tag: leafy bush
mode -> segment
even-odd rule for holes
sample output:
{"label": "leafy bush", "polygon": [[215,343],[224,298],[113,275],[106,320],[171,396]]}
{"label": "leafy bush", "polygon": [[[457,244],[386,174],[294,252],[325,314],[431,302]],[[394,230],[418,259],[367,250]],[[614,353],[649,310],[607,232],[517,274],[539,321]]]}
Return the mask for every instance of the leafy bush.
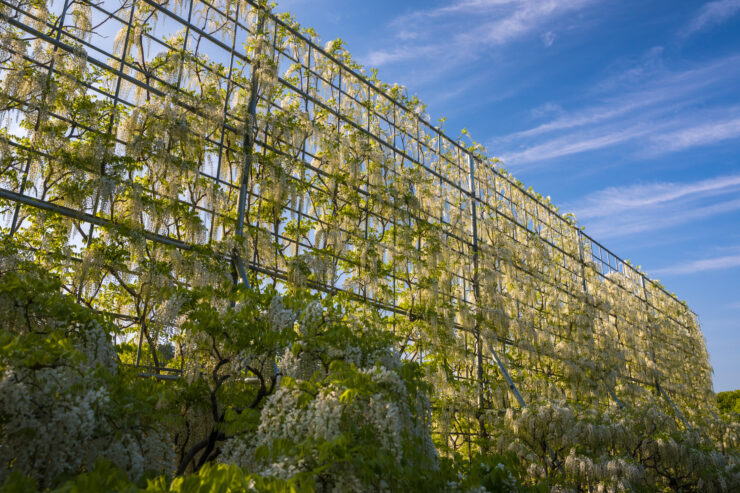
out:
{"label": "leafy bush", "polygon": [[394,491],[406,488],[419,489],[438,471],[437,454],[429,433],[430,406],[422,371],[417,363],[402,361],[392,347],[392,338],[376,328],[377,322],[359,313],[331,307],[326,311],[320,302],[312,302],[298,315],[291,317],[296,337],[279,360],[281,379],[280,386],[267,400],[261,411],[259,425],[255,431],[237,436],[226,443],[220,461],[238,464],[261,475],[288,479],[308,472],[317,490]]}
{"label": "leafy bush", "polygon": [[[73,475],[89,471],[61,487],[73,491],[116,483],[126,476],[137,482],[152,474],[196,472],[214,461],[241,465],[244,470],[224,466],[204,472],[209,481],[237,481],[235,474],[259,473],[254,477],[275,478],[274,483],[327,491],[336,488],[379,490],[427,485],[441,474],[428,428],[430,407],[419,364],[400,360],[389,335],[372,327],[378,321],[346,308],[340,303],[310,301],[295,295],[287,308],[274,292],[262,294],[243,289],[231,293],[235,306],[221,313],[193,292],[183,306],[188,330],[179,342],[189,358],[184,377],[173,383],[141,378],[119,363],[109,336],[117,328],[61,291],[57,278],[14,256],[4,256],[0,276],[0,305],[8,315],[2,322],[0,435],[3,476],[13,473],[6,488],[14,488],[24,476],[44,488],[53,487]],[[190,491],[194,476],[173,482],[171,487]],[[93,469],[93,464],[102,458],[108,462]],[[164,410],[180,409],[179,417]]]}
{"label": "leafy bush", "polygon": [[64,477],[89,469],[100,458],[107,459],[137,479],[148,471],[162,472],[172,470],[174,455],[158,404],[166,390],[157,382],[140,379],[116,363],[116,352],[109,335],[117,331],[113,325],[91,310],[76,303],[73,297],[60,292],[60,282],[31,263],[6,255],[0,261],[0,364],[0,476],[19,471],[37,480],[40,486],[47,487]]}
{"label": "leafy bush", "polygon": [[727,414],[735,413],[740,414],[740,390],[721,392],[717,394],[717,406],[720,411]]}

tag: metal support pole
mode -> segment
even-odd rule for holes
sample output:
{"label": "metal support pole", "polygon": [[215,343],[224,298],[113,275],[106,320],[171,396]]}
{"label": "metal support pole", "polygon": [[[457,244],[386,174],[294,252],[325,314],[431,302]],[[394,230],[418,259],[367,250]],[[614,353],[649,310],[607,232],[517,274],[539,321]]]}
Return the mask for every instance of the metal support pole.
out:
{"label": "metal support pole", "polygon": [[[56,58],[52,57],[49,63],[47,74],[47,79],[41,96],[42,100],[39,104],[37,120],[34,125],[34,134],[39,130],[42,118],[43,110],[47,105],[45,100],[50,90],[51,82],[53,75]],[[54,54],[58,51],[62,32],[68,8],[70,4],[70,0],[65,0],[62,11],[58,19],[58,28],[54,39],[56,42],[53,49]],[[16,203],[8,235],[11,239],[20,226],[20,213],[21,203]],[[32,157],[29,156],[25,165],[18,194],[24,195],[31,167]],[[11,18],[3,16],[6,21],[12,24]],[[21,23],[20,28],[24,27]]]}
{"label": "metal support pole", "polygon": [[[475,300],[475,311],[477,318],[480,299],[479,274],[478,243],[477,220],[477,210],[475,184],[475,161],[472,155],[468,153],[469,175],[469,188],[471,204],[472,224],[472,229],[473,285],[473,289]],[[486,437],[485,425],[482,413],[483,405],[483,394],[484,390],[483,379],[483,371],[482,344],[479,323],[476,319],[475,331],[476,345],[476,356],[477,376],[479,388],[478,399],[479,423],[480,431],[482,436]]]}
{"label": "metal support pole", "polygon": [[584,293],[588,293],[587,287],[585,267],[585,263],[583,245],[583,241],[582,234],[580,229],[576,229],[577,233],[579,251],[580,261],[582,273],[582,284]]}
{"label": "metal support pole", "polygon": [[[236,236],[244,238],[244,228],[246,212],[246,203],[250,176],[253,158],[255,135],[256,112],[258,100],[259,83],[257,73],[260,67],[259,53],[255,53],[255,57],[251,60],[250,81],[250,95],[245,133],[243,143],[244,163],[240,183],[240,189],[238,203],[238,214],[236,230]],[[250,286],[245,267],[240,255],[235,249],[233,253],[234,268],[246,287]],[[264,28],[266,13],[260,9],[256,33],[261,33]]]}
{"label": "metal support pole", "polygon": [[615,401],[617,405],[620,409],[624,409],[624,405],[623,405],[613,389],[609,389],[609,392],[612,397]]}
{"label": "metal support pole", "polygon": [[692,427],[677,407],[670,398],[667,393],[659,383],[657,383],[656,386],[658,390],[668,402],[673,409],[676,414],[683,423],[687,428],[688,430],[693,431]]}
{"label": "metal support pole", "polygon": [[[132,0],[121,56],[121,61],[118,68],[119,73],[123,73],[125,66],[134,14],[136,2]],[[116,119],[116,112],[119,102],[122,83],[122,79],[119,75],[116,80],[116,86],[106,135],[112,135],[113,129]],[[95,196],[94,203],[91,214],[94,216],[97,214],[101,196],[101,190],[97,189]],[[95,224],[91,222],[86,243],[86,248],[90,248],[94,234]],[[76,299],[78,303],[81,301],[83,284],[83,279],[80,279],[80,285],[79,285]],[[105,174],[105,169],[106,163],[104,159],[100,166],[100,175],[101,181]],[[141,338],[140,338],[137,353],[137,366],[141,348]]]}
{"label": "metal support pole", "polygon": [[[644,300],[646,311],[647,314],[650,308],[645,281],[645,277],[641,276]],[[656,363],[655,352],[653,346],[654,341],[651,339],[655,339],[653,337],[652,329],[650,329],[650,336],[651,340],[650,349],[650,353],[651,359],[654,365]],[[655,389],[658,395],[660,394],[660,386],[657,377],[654,382]]]}
{"label": "metal support pole", "polygon": [[[654,384],[658,395],[662,395],[668,402],[678,417],[689,430],[694,430],[677,407],[673,402],[660,384],[660,383],[656,376]],[[641,274],[643,293],[645,300],[646,309],[650,309],[646,286],[645,276]],[[651,357],[654,364],[656,363],[655,352],[651,345]],[[651,339],[653,335],[651,329]]]}
{"label": "metal support pole", "polygon": [[[588,293],[587,286],[585,266],[584,252],[583,243],[583,237],[580,229],[576,229],[578,242],[580,263],[581,264],[582,278],[582,285],[584,293],[586,294]],[[624,405],[619,399],[613,389],[608,389],[611,396],[615,401],[617,405],[620,409],[624,409]]]}
{"label": "metal support pole", "polygon": [[492,343],[489,345],[489,349],[493,358],[507,382],[509,388],[515,396],[522,408],[526,408],[527,405],[520,393],[517,387],[511,378],[508,372],[506,367],[498,356]]}
{"label": "metal support pole", "polygon": [[[222,114],[224,124],[221,126],[218,146],[219,150],[217,164],[217,168],[215,176],[217,181],[221,179],[225,136],[227,128],[226,124],[230,97],[232,89],[234,66],[234,54],[236,50],[236,44],[238,29],[238,22],[241,4],[237,3],[235,12],[232,42],[230,56],[230,61]],[[209,244],[212,242],[216,223],[216,215],[214,212],[211,217],[211,224],[209,232]]]}
{"label": "metal support pole", "polygon": [[[489,344],[489,348],[492,356],[506,380],[509,388],[515,396],[522,408],[526,408],[527,405],[509,374],[505,365],[496,352],[493,344]],[[563,470],[561,463],[554,451],[545,440],[545,445],[551,458],[553,465],[562,472]]]}

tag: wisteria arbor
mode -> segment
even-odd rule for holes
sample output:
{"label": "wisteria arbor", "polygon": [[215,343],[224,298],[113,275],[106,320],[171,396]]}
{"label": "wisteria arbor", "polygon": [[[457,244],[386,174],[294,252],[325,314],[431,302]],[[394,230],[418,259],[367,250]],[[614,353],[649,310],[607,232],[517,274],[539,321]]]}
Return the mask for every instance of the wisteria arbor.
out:
{"label": "wisteria arbor", "polygon": [[[477,452],[513,450],[529,464],[532,478],[561,474],[580,484],[627,485],[651,468],[617,450],[642,447],[638,438],[652,428],[693,437],[696,451],[719,439],[721,450],[736,448],[737,433],[717,420],[708,356],[697,319],[684,303],[581,231],[574,220],[509,175],[478,145],[462,145],[431,124],[422,103],[397,86],[383,84],[352,60],[338,40],[321,47],[315,33],[251,0],[66,0],[52,4],[42,0],[0,0],[0,207],[4,240],[60,279],[63,292],[115,321],[121,362],[167,383],[188,378],[205,367],[197,347],[210,341],[191,337],[193,307],[188,294],[237,283],[257,292],[339,301],[368,317],[363,321],[391,335],[401,360],[419,362],[432,395],[429,423],[439,455],[469,457]],[[288,342],[276,340],[262,347],[260,359],[232,346],[262,398],[277,391],[280,368],[299,364],[278,353]],[[214,295],[207,303],[222,314],[236,305]],[[285,330],[299,319],[288,315],[284,322],[269,321]],[[665,443],[654,441],[655,454],[668,456]],[[603,444],[612,444],[612,454],[593,455]],[[682,457],[666,468],[691,468]]]}

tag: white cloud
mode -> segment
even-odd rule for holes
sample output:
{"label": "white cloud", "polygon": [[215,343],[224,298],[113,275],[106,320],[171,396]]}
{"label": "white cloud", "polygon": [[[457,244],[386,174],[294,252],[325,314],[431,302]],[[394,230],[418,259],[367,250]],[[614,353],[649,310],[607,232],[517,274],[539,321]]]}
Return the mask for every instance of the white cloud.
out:
{"label": "white cloud", "polygon": [[540,36],[547,47],[556,39],[554,33],[545,26],[566,14],[581,9],[599,0],[458,0],[446,6],[421,10],[400,16],[390,23],[396,33],[396,37],[405,43],[398,48],[373,50],[363,60],[377,67],[411,59],[437,58],[446,60],[447,65],[454,65],[463,60],[480,55],[484,50],[504,45],[531,35],[535,39]]}
{"label": "white cloud", "polygon": [[721,257],[697,260],[651,271],[652,275],[672,275],[691,274],[708,271],[740,267],[740,255],[722,256]]}
{"label": "white cloud", "polygon": [[394,22],[408,21],[413,19],[417,19],[421,17],[437,17],[457,13],[477,13],[486,12],[495,7],[506,6],[510,6],[514,4],[527,3],[526,1],[518,0],[457,0],[450,5],[426,10],[420,10],[400,17]]}
{"label": "white cloud", "polygon": [[[706,101],[722,96],[722,90],[740,83],[740,55],[733,55],[679,71],[667,71],[660,62],[648,62],[650,68],[646,68],[644,59],[638,63],[640,70],[636,71],[631,67],[597,85],[604,94],[599,103],[566,111],[561,109],[552,120],[489,141],[489,145],[509,168],[517,172],[550,159],[611,147],[617,144],[631,142],[630,151],[648,157],[716,143],[740,136],[740,106],[708,105]],[[659,50],[651,49],[646,58],[654,59]],[[539,108],[534,108],[532,114],[538,114]],[[599,98],[599,91],[592,97]]]}
{"label": "white cloud", "polygon": [[556,38],[556,34],[551,31],[549,31],[541,35],[541,38],[546,47],[551,47],[554,42]]}
{"label": "white cloud", "polygon": [[375,67],[415,58],[420,54],[415,50],[402,48],[391,51],[374,51],[367,55],[365,62],[369,65]]}
{"label": "white cloud", "polygon": [[693,147],[702,146],[740,137],[740,118],[736,118],[718,122],[711,122],[686,128],[656,136],[652,140],[654,145],[653,150],[659,152],[672,152],[682,150]]}
{"label": "white cloud", "polygon": [[664,183],[641,184],[622,187],[612,187],[590,194],[576,203],[564,206],[564,210],[573,211],[590,234],[600,238],[619,237],[654,230],[672,227],[682,224],[736,211],[740,209],[740,199],[736,198],[740,190],[740,175],[729,175],[687,183]]}
{"label": "white cloud", "polygon": [[656,206],[680,200],[702,198],[724,194],[740,192],[740,174],[712,178],[691,183],[663,183],[641,184],[625,187],[611,187],[594,193],[586,197],[578,208],[574,211],[578,217],[582,219],[607,216],[633,209],[638,209],[650,206]]}
{"label": "white cloud", "polygon": [[539,135],[559,130],[563,130],[600,122],[612,119],[629,113],[635,109],[649,105],[656,101],[653,99],[643,99],[631,102],[623,99],[620,104],[610,103],[570,113],[551,121],[523,131],[513,133],[499,139],[506,141]]}
{"label": "white cloud", "polygon": [[724,22],[735,15],[740,11],[740,0],[717,0],[705,4],[692,19],[686,27],[680,32],[684,36],[688,36],[699,31],[707,29]]}
{"label": "white cloud", "polygon": [[548,102],[544,104],[530,110],[532,117],[536,118],[540,118],[549,115],[562,113],[562,108],[558,105],[552,102]]}
{"label": "white cloud", "polygon": [[535,30],[554,17],[582,7],[590,0],[573,0],[565,1],[543,0],[525,0],[513,3],[515,7],[512,11],[505,13],[501,16],[498,15],[462,36],[461,39],[472,43],[501,45],[523,36]]}
{"label": "white cloud", "polygon": [[651,231],[668,228],[740,210],[740,199],[727,201],[707,206],[688,207],[684,205],[675,205],[668,207],[649,208],[629,213],[616,214],[602,217],[594,221],[583,221],[582,223],[587,225],[587,231],[592,235],[599,238],[616,238]]}
{"label": "white cloud", "polygon": [[[740,55],[733,55],[681,71],[670,72],[662,68],[647,68],[643,62],[638,63],[639,69],[631,67],[599,83],[599,89],[610,94],[619,93],[616,97],[610,96],[600,104],[574,111],[560,118],[527,130],[511,134],[505,138],[518,138],[607,121],[646,108],[650,108],[663,103],[674,101],[685,101],[693,96],[704,93],[708,86],[726,81],[727,77],[735,77],[740,71]],[[647,56],[651,61],[648,65],[656,65],[654,58],[656,49],[652,48]]]}
{"label": "white cloud", "polygon": [[642,127],[616,131],[610,131],[605,133],[585,135],[581,132],[577,135],[569,135],[557,138],[517,151],[508,152],[498,155],[499,159],[507,166],[515,170],[522,170],[522,165],[604,148],[628,141],[644,135],[650,131],[647,127]]}

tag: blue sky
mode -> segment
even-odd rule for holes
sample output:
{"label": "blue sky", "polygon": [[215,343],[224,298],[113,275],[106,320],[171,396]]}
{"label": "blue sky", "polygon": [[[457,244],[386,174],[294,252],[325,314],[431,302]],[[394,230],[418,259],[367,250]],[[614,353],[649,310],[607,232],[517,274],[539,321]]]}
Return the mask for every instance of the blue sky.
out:
{"label": "blue sky", "polygon": [[562,211],[575,213],[590,234],[624,258],[629,258],[687,302],[700,318],[714,369],[715,392],[740,387],[740,0],[693,1],[513,0],[428,0],[424,1],[282,0],[276,10],[293,12],[301,25],[316,28],[324,41],[341,36],[357,61],[379,69],[382,80],[402,84],[428,104],[428,112],[434,119],[445,116],[447,133],[456,137],[464,127],[517,177],[543,195],[549,195]]}

